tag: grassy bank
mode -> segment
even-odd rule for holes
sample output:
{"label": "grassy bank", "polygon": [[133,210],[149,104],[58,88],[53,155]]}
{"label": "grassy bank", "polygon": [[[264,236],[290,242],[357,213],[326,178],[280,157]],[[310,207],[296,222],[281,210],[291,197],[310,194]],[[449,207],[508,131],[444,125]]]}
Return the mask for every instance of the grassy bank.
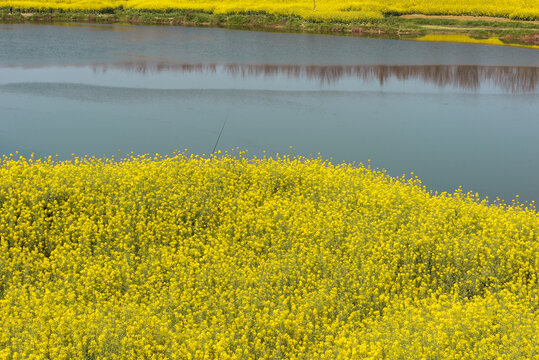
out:
{"label": "grassy bank", "polygon": [[468,193],[430,195],[417,179],[393,178],[361,166],[333,165],[321,160],[300,158],[258,159],[223,157],[202,158],[180,154],[171,158],[136,157],[127,160],[83,159],[61,162],[3,158],[0,167],[0,359],[59,359],[255,359],[497,359],[539,358],[539,216],[535,208],[516,205],[489,204]]}
{"label": "grassy bank", "polygon": [[272,14],[264,12],[241,13],[215,13],[192,10],[171,9],[163,10],[148,10],[117,8],[106,8],[94,10],[73,10],[29,8],[25,9],[4,7],[0,9],[0,21],[6,23],[59,23],[82,22],[106,24],[140,24],[218,27],[270,31],[336,34],[401,39],[413,39],[429,35],[465,35],[456,37],[454,41],[466,41],[465,36],[470,36],[469,43],[475,40],[498,39],[504,44],[539,45],[539,21],[514,21],[507,19],[472,17],[460,19],[459,17],[406,17],[387,14],[381,17],[362,17],[346,20],[334,20],[310,18],[283,14]]}

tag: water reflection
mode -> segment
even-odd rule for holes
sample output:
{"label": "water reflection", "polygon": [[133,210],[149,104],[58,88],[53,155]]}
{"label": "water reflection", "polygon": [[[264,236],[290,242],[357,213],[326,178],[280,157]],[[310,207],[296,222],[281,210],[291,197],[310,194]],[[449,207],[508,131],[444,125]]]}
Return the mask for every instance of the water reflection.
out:
{"label": "water reflection", "polygon": [[192,63],[153,62],[139,61],[123,61],[113,63],[92,65],[94,71],[120,70],[131,71],[144,74],[153,72],[172,71],[187,73],[199,72],[204,73],[214,73],[218,71],[223,71],[234,76],[247,77],[267,77],[284,76],[288,78],[318,80],[322,84],[333,84],[344,78],[356,78],[362,81],[377,81],[382,85],[390,79],[394,78],[402,81],[417,79],[440,87],[451,86],[468,90],[478,90],[482,83],[489,83],[505,91],[514,93],[523,92],[535,92],[539,84],[539,67],[462,65],[329,65],[325,66],[317,65],[284,65],[262,64],[214,64]]}

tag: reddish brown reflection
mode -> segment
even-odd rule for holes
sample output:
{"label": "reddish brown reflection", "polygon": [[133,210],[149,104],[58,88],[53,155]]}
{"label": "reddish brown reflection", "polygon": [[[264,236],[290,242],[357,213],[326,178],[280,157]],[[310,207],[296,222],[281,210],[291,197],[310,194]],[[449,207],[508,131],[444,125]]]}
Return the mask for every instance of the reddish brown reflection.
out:
{"label": "reddish brown reflection", "polygon": [[260,64],[221,64],[179,63],[132,61],[127,61],[110,64],[93,65],[95,70],[118,69],[142,73],[168,71],[213,73],[221,69],[226,72],[235,76],[247,77],[260,76],[268,77],[279,76],[285,76],[289,78],[304,78],[317,80],[324,84],[332,84],[345,77],[351,77],[366,81],[377,80],[382,86],[388,79],[395,78],[400,80],[417,79],[442,87],[447,86],[454,86],[459,88],[475,90],[479,88],[482,82],[490,82],[502,89],[509,92],[535,92],[539,84],[539,67],[502,66],[460,65],[348,65],[344,66],[334,65],[323,66],[317,65],[282,65]]}

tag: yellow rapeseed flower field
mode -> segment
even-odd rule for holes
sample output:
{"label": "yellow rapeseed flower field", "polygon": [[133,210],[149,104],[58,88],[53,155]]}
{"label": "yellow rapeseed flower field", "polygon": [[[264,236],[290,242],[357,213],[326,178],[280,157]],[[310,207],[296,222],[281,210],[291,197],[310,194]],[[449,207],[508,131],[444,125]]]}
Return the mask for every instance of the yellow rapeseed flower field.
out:
{"label": "yellow rapeseed flower field", "polygon": [[539,3],[535,0],[439,0],[294,0],[262,0],[258,1],[240,0],[99,0],[95,1],[83,0],[0,0],[0,7],[10,6],[23,9],[38,9],[93,10],[122,7],[128,9],[161,10],[174,9],[197,10],[213,13],[221,13],[226,14],[260,12],[278,15],[292,15],[314,20],[351,22],[349,21],[381,18],[386,14],[407,14],[466,15],[506,17],[529,20],[539,19]]}
{"label": "yellow rapeseed flower field", "polygon": [[384,173],[363,167],[298,157],[250,158],[223,154],[206,158],[179,153],[171,157],[139,156],[123,159],[74,158],[64,162],[6,157],[0,161],[0,359],[464,359],[539,359],[539,215],[533,205],[488,203],[471,194],[430,194],[417,178],[391,178]]}

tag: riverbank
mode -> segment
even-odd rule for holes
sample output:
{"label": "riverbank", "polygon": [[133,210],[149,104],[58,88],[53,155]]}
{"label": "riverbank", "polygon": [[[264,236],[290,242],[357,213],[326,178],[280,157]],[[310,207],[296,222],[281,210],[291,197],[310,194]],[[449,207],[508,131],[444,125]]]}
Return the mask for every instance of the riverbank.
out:
{"label": "riverbank", "polygon": [[536,358],[539,339],[539,284],[539,218],[534,206],[491,204],[458,190],[453,194],[430,195],[417,178],[393,178],[364,166],[334,165],[322,160],[297,157],[251,159],[219,155],[202,157],[180,154],[170,158],[141,156],[124,159],[75,158],[65,162],[7,157],[0,159],[0,330],[3,359],[49,358],[54,359],[108,358],[113,359],[239,359],[256,358],[287,359],[421,359],[464,359],[497,358]]}
{"label": "riverbank", "polygon": [[265,31],[314,33],[411,40],[436,34],[435,41],[444,41],[442,36],[448,36],[445,41],[499,44],[497,45],[539,46],[539,21],[526,21],[503,18],[463,16],[389,15],[382,18],[344,22],[313,20],[291,15],[277,15],[262,13],[221,14],[190,10],[170,10],[162,11],[130,9],[118,8],[79,11],[55,9],[35,10],[0,8],[0,23],[87,23],[110,24],[163,25],[172,25],[227,28]]}

